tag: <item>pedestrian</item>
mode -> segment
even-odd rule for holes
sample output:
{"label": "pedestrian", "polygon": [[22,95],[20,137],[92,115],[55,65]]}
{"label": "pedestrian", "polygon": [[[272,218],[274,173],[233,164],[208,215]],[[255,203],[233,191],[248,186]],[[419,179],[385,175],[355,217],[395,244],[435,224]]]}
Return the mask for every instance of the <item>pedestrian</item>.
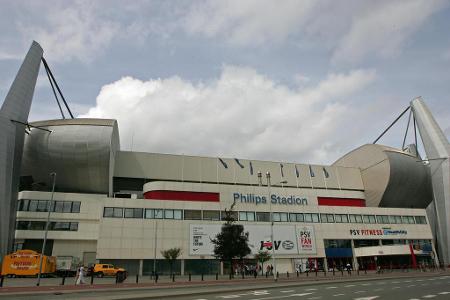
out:
{"label": "pedestrian", "polygon": [[79,265],[81,266],[78,269],[77,276],[76,285],[84,284],[86,282],[84,281],[85,271],[83,265]]}
{"label": "pedestrian", "polygon": [[351,267],[350,263],[347,263],[346,268],[349,275],[351,274]]}
{"label": "pedestrian", "polygon": [[270,274],[270,269],[271,271],[270,265],[267,265],[266,270],[266,276]]}

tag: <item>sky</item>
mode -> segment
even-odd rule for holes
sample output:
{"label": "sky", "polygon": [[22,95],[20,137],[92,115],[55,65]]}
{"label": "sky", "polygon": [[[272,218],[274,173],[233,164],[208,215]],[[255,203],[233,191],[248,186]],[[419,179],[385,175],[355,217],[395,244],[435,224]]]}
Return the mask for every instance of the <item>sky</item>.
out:
{"label": "sky", "polygon": [[[319,164],[330,164],[352,149],[373,141],[409,104],[415,97],[422,96],[446,135],[450,138],[450,2],[429,0],[347,1],[320,0],[270,1],[263,0],[213,1],[0,1],[0,24],[2,31],[0,42],[0,102],[1,104],[33,39],[42,45],[46,59],[75,117],[110,118],[118,120],[122,150],[253,159]],[[41,67],[29,119],[31,121],[62,118],[44,71]],[[407,123],[406,114],[378,143],[401,148]],[[414,137],[409,133],[407,143],[413,143]]]}

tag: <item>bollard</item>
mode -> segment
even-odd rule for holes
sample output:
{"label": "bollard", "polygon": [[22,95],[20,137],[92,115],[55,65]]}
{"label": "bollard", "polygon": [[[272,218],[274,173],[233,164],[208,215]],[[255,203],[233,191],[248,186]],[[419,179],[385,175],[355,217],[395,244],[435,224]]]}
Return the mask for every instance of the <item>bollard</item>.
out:
{"label": "bollard", "polygon": [[327,275],[327,273],[325,269],[324,271],[324,277],[328,276]]}
{"label": "bollard", "polygon": [[310,270],[306,271],[307,277],[309,276],[309,271]]}
{"label": "bollard", "polygon": [[276,276],[277,280],[279,277],[279,272],[277,271]]}
{"label": "bollard", "polygon": [[136,284],[140,283],[139,282],[139,274],[136,274]]}
{"label": "bollard", "polygon": [[229,276],[229,280],[233,279],[232,278],[232,274],[230,272]]}
{"label": "bollard", "polygon": [[201,277],[201,281],[204,281],[204,274],[202,272]]}
{"label": "bollard", "polygon": [[245,273],[243,272],[241,272],[241,276],[243,280],[245,277]]}
{"label": "bollard", "polygon": [[155,283],[157,283],[159,278],[159,274],[157,272],[155,275]]}
{"label": "bollard", "polygon": [[4,275],[0,275],[0,287],[3,287],[4,279]]}
{"label": "bollard", "polygon": [[359,269],[357,269],[357,274],[359,277]]}
{"label": "bollard", "polygon": [[93,285],[94,279],[94,275],[95,274],[91,273],[91,277],[90,284]]}
{"label": "bollard", "polygon": [[365,267],[364,272],[366,275],[367,273],[367,269]]}
{"label": "bollard", "polygon": [[287,270],[287,278],[289,278],[289,272]]}
{"label": "bollard", "polygon": [[297,278],[299,277],[299,271],[296,272]]}
{"label": "bollard", "polygon": [[254,278],[256,279],[258,274],[259,273],[255,271],[254,274]]}
{"label": "bollard", "polygon": [[316,267],[315,272],[316,278],[318,275],[318,267],[317,269]]}
{"label": "bollard", "polygon": [[172,274],[172,282],[175,282],[175,274]]}
{"label": "bollard", "polygon": [[66,280],[65,274],[63,274],[61,285],[64,285],[65,283],[65,278]]}
{"label": "bollard", "polygon": [[266,274],[266,278],[268,278],[268,272],[266,272],[265,276]]}
{"label": "bollard", "polygon": [[216,280],[218,280],[218,273],[216,273]]}
{"label": "bollard", "polygon": [[191,280],[191,273],[189,273],[189,283]]}
{"label": "bollard", "polygon": [[343,269],[341,269],[341,276],[343,276]]}
{"label": "bollard", "polygon": [[335,276],[335,269],[333,267],[333,276]]}

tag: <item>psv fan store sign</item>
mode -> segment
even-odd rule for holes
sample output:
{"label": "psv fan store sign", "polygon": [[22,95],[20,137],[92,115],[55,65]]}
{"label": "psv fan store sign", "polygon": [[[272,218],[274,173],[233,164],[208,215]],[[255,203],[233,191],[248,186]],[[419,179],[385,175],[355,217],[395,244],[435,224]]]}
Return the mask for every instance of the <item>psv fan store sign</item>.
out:
{"label": "psv fan store sign", "polygon": [[315,254],[316,252],[316,245],[315,241],[314,228],[311,226],[304,226],[297,228],[298,245],[300,254]]}

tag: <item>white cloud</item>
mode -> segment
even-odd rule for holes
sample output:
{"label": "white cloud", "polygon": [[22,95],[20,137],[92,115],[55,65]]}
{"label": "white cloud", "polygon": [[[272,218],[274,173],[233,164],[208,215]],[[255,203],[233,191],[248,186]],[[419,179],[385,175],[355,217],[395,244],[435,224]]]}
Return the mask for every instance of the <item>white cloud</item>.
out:
{"label": "white cloud", "polygon": [[[102,14],[102,8],[91,1],[76,1],[71,3],[56,2],[46,3],[40,3],[27,9],[31,10],[35,9],[40,14],[45,11],[41,18],[31,22],[27,20],[23,20],[17,25],[25,41],[35,40],[39,42],[43,48],[46,56],[53,61],[69,61],[73,59],[89,62],[99,53],[105,50],[119,30],[120,25]],[[35,12],[30,11],[29,13],[31,17]]]}
{"label": "white cloud", "polygon": [[95,106],[83,117],[113,118],[118,119],[123,149],[129,149],[133,138],[133,150],[152,152],[178,153],[261,159],[304,161],[308,159],[315,161],[330,160],[325,154],[339,133],[341,121],[347,110],[345,99],[367,86],[375,79],[375,72],[371,70],[356,70],[346,74],[331,74],[314,87],[293,89],[281,85],[249,68],[225,66],[220,77],[212,82],[195,84],[177,77],[144,81],[129,77],[124,78],[102,87]]}
{"label": "white cloud", "polygon": [[389,1],[356,15],[353,20],[349,31],[341,39],[338,46],[333,55],[332,60],[336,62],[359,62],[366,56],[370,54],[385,57],[391,57],[397,55],[403,47],[406,41],[430,16],[444,7],[443,1],[414,0],[412,1]]}

